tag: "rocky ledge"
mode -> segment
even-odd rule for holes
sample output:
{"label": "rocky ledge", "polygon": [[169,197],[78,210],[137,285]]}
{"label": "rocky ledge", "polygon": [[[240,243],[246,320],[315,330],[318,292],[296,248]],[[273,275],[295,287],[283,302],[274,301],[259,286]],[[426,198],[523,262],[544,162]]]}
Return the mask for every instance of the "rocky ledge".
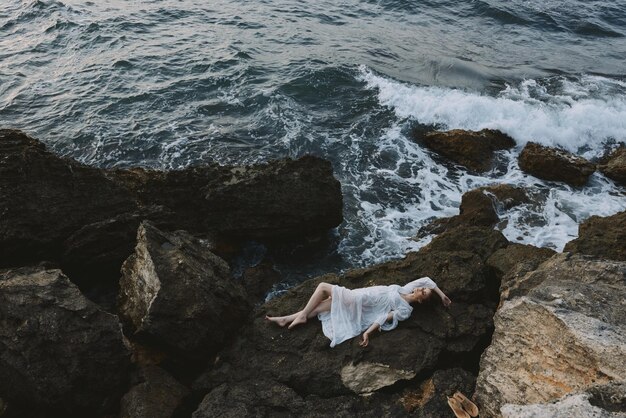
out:
{"label": "rocky ledge", "polygon": [[[580,237],[566,245],[566,253],[508,242],[495,228],[501,213],[527,201],[527,191],[503,185],[473,190],[464,195],[460,215],[435,223],[431,233],[439,233],[427,246],[400,259],[367,268],[316,277],[263,304],[258,304],[260,290],[278,275],[269,265],[245,276],[246,287],[234,279],[227,262],[216,253],[215,236],[229,238],[251,237],[273,239],[322,231],[340,222],[341,194],[327,162],[311,157],[251,167],[202,167],[168,173],[141,169],[100,170],[49,154],[39,142],[17,131],[0,131],[1,261],[16,267],[0,270],[0,417],[146,417],[283,416],[450,417],[446,397],[458,390],[475,397],[483,417],[616,417],[626,415],[626,389],[624,309],[626,273],[625,211],[608,218],[592,217],[580,226]],[[446,309],[436,299],[415,307],[413,315],[396,329],[373,337],[368,347],[361,348],[356,337],[331,349],[315,318],[291,331],[264,320],[265,314],[287,314],[301,309],[318,283],[324,281],[352,288],[408,282],[420,276],[431,276],[454,302]],[[101,274],[96,268],[122,267],[117,307],[110,313],[86,298],[58,265],[71,271],[76,282]],[[299,213],[284,215],[266,193]],[[37,267],[20,267],[20,263],[38,262]]]}
{"label": "rocky ledge", "polygon": [[198,234],[211,235],[217,243],[223,238],[271,239],[321,234],[342,223],[342,196],[339,182],[335,179],[329,162],[310,156],[294,160],[287,159],[254,166],[232,167],[214,164],[173,171],[162,171],[137,168],[125,170],[109,170],[90,167],[49,152],[42,143],[17,130],[0,130],[0,267],[12,267],[45,260],[59,264],[68,275],[89,281],[104,277],[117,279],[120,265],[133,251],[137,227],[142,220],[146,219],[167,230],[183,229]]}
{"label": "rocky ledge", "polygon": [[456,130],[428,132],[424,136],[415,131],[413,136],[419,143],[456,163],[476,172],[484,172],[489,170],[493,167],[494,152],[500,150],[508,149],[515,146],[515,141],[509,136],[497,130],[485,129],[477,132],[457,129]]}
{"label": "rocky ledge", "polygon": [[534,176],[545,180],[556,181],[561,181],[574,186],[581,186],[585,185],[589,177],[595,170],[595,165],[581,157],[576,156],[564,150],[547,147],[531,142],[526,145],[520,154],[519,159],[519,165],[522,170]]}
{"label": "rocky ledge", "polygon": [[604,163],[599,166],[600,171],[608,177],[612,179],[619,184],[626,187],[626,146],[622,146],[609,155]]}
{"label": "rocky ledge", "polygon": [[[540,265],[536,270],[517,276],[515,282],[530,283],[525,290],[505,301],[495,315],[495,331],[492,342],[483,355],[476,390],[476,398],[486,416],[501,416],[512,417],[533,416],[530,411],[560,410],[554,402],[561,402],[562,397],[585,396],[590,391],[598,391],[604,385],[615,383],[621,385],[622,400],[626,394],[623,390],[626,377],[626,326],[626,313],[623,306],[626,295],[626,262],[600,260],[581,255],[557,254]],[[596,416],[598,407],[587,401],[582,403],[576,411],[561,412],[562,416]],[[607,403],[617,402],[612,407],[624,408],[625,404],[614,401],[608,396]]]}

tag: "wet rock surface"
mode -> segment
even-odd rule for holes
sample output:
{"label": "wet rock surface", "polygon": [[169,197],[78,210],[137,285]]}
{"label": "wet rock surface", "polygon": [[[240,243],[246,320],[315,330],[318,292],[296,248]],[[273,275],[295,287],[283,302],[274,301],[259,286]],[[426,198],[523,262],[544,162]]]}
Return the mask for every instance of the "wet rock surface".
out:
{"label": "wet rock surface", "polygon": [[426,418],[429,417],[443,417],[447,418],[451,416],[451,411],[447,403],[447,397],[453,395],[457,390],[468,396],[474,392],[475,376],[463,369],[459,368],[438,370],[428,379],[423,382],[417,390],[407,390],[403,392],[401,402],[405,408],[405,410],[414,416]]}
{"label": "wet rock surface", "polygon": [[[122,417],[303,416],[427,417],[452,416],[445,399],[457,390],[471,396],[475,387],[482,416],[623,416],[626,410],[624,383],[624,283],[626,279],[626,211],[607,218],[592,217],[580,226],[580,237],[566,245],[567,254],[509,242],[496,230],[502,212],[527,201],[532,192],[505,185],[488,186],[465,193],[458,216],[434,222],[431,232],[440,234],[418,252],[380,265],[315,278],[252,310],[280,276],[268,260],[243,271],[241,284],[234,279],[227,264],[212,251],[232,254],[241,238],[297,240],[340,222],[341,195],[328,163],[312,157],[249,167],[204,166],[169,173],[142,169],[101,170],[50,154],[39,142],[18,131],[0,130],[0,258],[2,265],[36,263],[40,266],[0,270],[0,415],[7,417],[93,416]],[[408,282],[423,276],[431,276],[454,302],[447,310],[437,299],[415,307],[412,317],[391,332],[374,335],[366,349],[359,346],[359,336],[331,349],[316,318],[291,331],[264,320],[265,314],[289,314],[302,308],[320,280],[352,288]],[[78,282],[120,277],[118,269],[125,258],[119,306],[127,338],[123,337],[119,320],[86,299],[57,266]],[[442,138],[463,151],[468,142],[490,143],[488,131],[462,139]],[[479,158],[493,158],[493,150],[509,147],[507,139],[495,139]],[[80,288],[93,300],[103,297],[99,287]],[[104,285],[104,292],[118,291]]]}
{"label": "wet rock surface", "polygon": [[86,280],[92,280],[100,274],[116,280],[119,266],[132,251],[135,232],[141,220],[148,219],[166,230],[184,229],[200,234],[226,235],[230,238],[272,239],[323,233],[342,221],[342,198],[339,182],[333,178],[331,164],[319,158],[307,156],[294,161],[288,159],[250,167],[234,167],[211,165],[167,172],[137,168],[125,170],[108,170],[89,167],[70,159],[59,157],[46,150],[43,144],[20,131],[0,129],[0,214],[0,266],[17,266],[42,260],[62,262],[63,269]]}
{"label": "wet rock surface", "polygon": [[567,243],[563,251],[565,251],[590,255],[602,258],[617,260],[626,261],[626,210],[611,216],[606,217],[592,216],[579,225],[579,237]]}
{"label": "wet rock surface", "polygon": [[477,400],[486,416],[503,416],[505,404],[518,405],[543,404],[556,401],[565,396],[585,392],[595,385],[624,381],[626,367],[622,360],[626,353],[625,324],[626,316],[622,305],[625,297],[626,267],[624,262],[600,260],[580,255],[557,254],[520,279],[530,283],[523,295],[506,300],[495,315],[495,330],[491,344],[482,356],[476,391]]}
{"label": "wet rock surface", "polygon": [[95,304],[87,300],[60,270],[48,270],[40,268],[21,268],[0,271],[0,376],[0,396],[6,400],[14,416],[36,416],[40,414],[66,416],[92,416],[116,409],[124,388],[130,364],[128,351],[124,343],[117,317],[103,311]]}
{"label": "wet rock surface", "polygon": [[159,347],[186,362],[194,359],[211,358],[238,329],[246,319],[250,309],[246,293],[242,286],[232,278],[228,264],[212,253],[206,244],[183,231],[168,233],[159,230],[148,222],[143,222],[138,229],[135,253],[123,264],[119,303],[120,315],[133,337]]}
{"label": "wet rock surface", "polygon": [[276,270],[270,262],[265,261],[246,269],[243,273],[241,280],[248,294],[253,302],[263,301],[266,294],[272,287],[275,284],[279,283],[282,279],[281,274]]}
{"label": "wet rock surface", "polygon": [[509,136],[497,130],[485,129],[477,132],[457,129],[443,132],[430,132],[424,135],[414,135],[416,140],[428,148],[454,162],[477,172],[482,172],[490,170],[493,164],[494,152],[498,150],[502,150],[511,148],[515,146],[515,141]]}
{"label": "wet rock surface", "polygon": [[521,204],[528,203],[529,199],[525,191],[521,188],[503,184],[478,188],[467,192],[463,194],[461,204],[459,210],[459,215],[447,218],[438,219],[423,227],[419,230],[416,238],[418,239],[431,234],[438,234],[452,228],[463,225],[468,226],[475,226],[494,227],[500,220],[499,215],[504,211]]}
{"label": "wet rock surface", "polygon": [[607,161],[599,166],[599,169],[603,174],[612,179],[619,184],[626,187],[626,146],[622,146],[613,152],[612,154],[608,156]]}
{"label": "wet rock surface", "polygon": [[[221,353],[218,363],[197,379],[193,389],[200,393],[208,393],[194,416],[209,416],[216,404],[222,405],[219,413],[235,414],[247,411],[248,405],[263,405],[263,399],[257,399],[259,389],[250,389],[246,396],[254,397],[242,406],[236,393],[257,380],[272,382],[284,396],[306,403],[312,397],[324,397],[325,403],[334,404],[344,397],[356,405],[366,405],[367,401],[357,395],[374,392],[381,403],[366,416],[405,416],[409,414],[397,394],[388,394],[385,389],[398,386],[419,387],[423,380],[445,364],[446,368],[456,366],[470,369],[477,366],[477,356],[482,350],[491,333],[491,320],[497,301],[492,298],[495,283],[491,283],[484,260],[497,249],[509,244],[496,230],[475,228],[457,228],[438,237],[427,247],[400,260],[365,269],[351,271],[342,276],[328,275],[308,281],[260,307],[252,324],[243,329],[232,347]],[[414,308],[413,315],[392,332],[376,335],[365,350],[358,345],[359,338],[354,338],[331,349],[317,319],[312,319],[306,324],[290,331],[263,320],[265,314],[289,314],[302,308],[319,282],[324,281],[352,288],[407,282],[426,275],[433,277],[454,302],[447,310],[438,300]],[[285,413],[300,414],[298,406]],[[325,416],[318,406],[314,416]],[[299,405],[294,401],[285,405]]]}
{"label": "wet rock surface", "polygon": [[141,370],[140,377],[141,381],[132,387],[124,396],[121,401],[120,418],[170,418],[177,415],[181,410],[182,405],[185,398],[190,395],[189,389],[184,386],[166,372],[155,366],[149,366]]}
{"label": "wet rock surface", "polygon": [[[83,227],[140,210],[131,194],[123,187],[105,176],[102,170],[80,164],[75,161],[58,157],[47,151],[43,144],[19,131],[0,130],[0,214],[0,266],[17,266],[40,260],[60,260],[64,249],[63,242]],[[102,241],[95,239],[89,240],[98,248],[92,251],[101,256],[100,248],[108,245],[103,237]]]}
{"label": "wet rock surface", "polygon": [[520,154],[519,159],[519,165],[522,170],[536,177],[546,180],[564,182],[573,186],[582,186],[586,184],[589,177],[595,170],[594,164],[582,158],[561,149],[546,147],[536,143],[528,142]]}

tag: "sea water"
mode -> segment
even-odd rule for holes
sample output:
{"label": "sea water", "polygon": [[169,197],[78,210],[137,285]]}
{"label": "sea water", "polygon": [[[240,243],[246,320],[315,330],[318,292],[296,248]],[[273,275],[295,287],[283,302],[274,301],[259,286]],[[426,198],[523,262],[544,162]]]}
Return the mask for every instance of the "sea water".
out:
{"label": "sea water", "polygon": [[[146,167],[174,169],[210,161],[226,164],[247,164],[313,153],[331,161],[344,195],[344,221],[329,237],[322,249],[298,248],[269,253],[289,283],[325,272],[335,272],[397,258],[426,244],[432,237],[411,241],[417,230],[434,219],[457,214],[462,194],[476,187],[503,183],[528,188],[533,202],[502,213],[498,227],[510,241],[558,249],[577,236],[578,223],[593,215],[607,216],[626,209],[625,190],[597,172],[585,187],[573,188],[561,183],[545,182],[521,172],[516,161],[520,150],[529,141],[562,148],[593,160],[626,140],[626,2],[566,0],[392,1],[259,0],[243,1],[170,0],[104,1],[3,0],[0,6],[0,126],[24,129],[56,152],[99,167]],[[446,163],[410,139],[414,127],[433,129],[498,129],[514,137],[517,147],[499,153],[494,169],[478,176]],[[248,243],[242,267],[269,255],[261,244]]]}

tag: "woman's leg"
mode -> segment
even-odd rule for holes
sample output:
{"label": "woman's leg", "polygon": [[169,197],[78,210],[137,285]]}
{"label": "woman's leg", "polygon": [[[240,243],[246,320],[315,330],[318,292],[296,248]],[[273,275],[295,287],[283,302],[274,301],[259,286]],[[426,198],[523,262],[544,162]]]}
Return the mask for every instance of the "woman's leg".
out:
{"label": "woman's leg", "polygon": [[307,304],[304,309],[296,314],[296,316],[291,323],[288,328],[290,329],[299,324],[307,323],[307,318],[311,317],[315,309],[324,301],[329,298],[332,294],[332,285],[324,282],[323,282],[318,285],[316,289],[310,298]]}
{"label": "woman's leg", "polygon": [[330,310],[331,303],[332,285],[322,282],[317,287],[303,310],[290,315],[279,317],[272,317],[266,316],[267,320],[274,322],[281,326],[289,324],[289,328],[307,321],[307,318],[311,318],[316,315]]}

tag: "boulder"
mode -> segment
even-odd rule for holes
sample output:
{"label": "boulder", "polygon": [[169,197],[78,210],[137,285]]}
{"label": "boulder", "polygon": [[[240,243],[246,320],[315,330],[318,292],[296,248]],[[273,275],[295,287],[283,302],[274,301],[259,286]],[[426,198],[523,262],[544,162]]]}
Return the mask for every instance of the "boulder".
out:
{"label": "boulder", "polygon": [[152,214],[158,224],[174,228],[200,232],[207,231],[230,238],[255,239],[259,240],[285,238],[320,234],[340,224],[342,220],[342,199],[340,183],[334,178],[331,163],[315,156],[304,156],[297,160],[287,159],[251,166],[227,166],[211,165],[171,171],[160,171],[140,169],[120,170],[111,171],[107,174],[130,190],[137,197],[144,207],[155,207],[164,212],[160,218]]}
{"label": "boulder", "polygon": [[617,260],[626,261],[626,211],[622,211],[614,215],[606,217],[592,216],[579,225],[579,237],[567,243],[564,248],[564,251],[591,255],[602,258]]}
{"label": "boulder", "polygon": [[590,162],[583,158],[570,153],[561,149],[546,147],[536,143],[528,142],[519,156],[519,167],[525,172],[541,179],[552,181],[559,181],[564,182],[573,186],[582,186],[586,184],[589,177],[595,170],[595,166]]}
{"label": "boulder", "polygon": [[480,415],[499,417],[504,415],[506,405],[544,404],[556,401],[567,395],[584,393],[595,385],[625,381],[626,365],[622,360],[626,354],[626,314],[622,306],[626,295],[626,262],[599,260],[580,255],[557,254],[540,265],[538,269],[525,274],[522,279],[531,284],[522,295],[505,301],[495,315],[495,330],[491,344],[482,355],[476,387],[476,398],[482,409]]}
{"label": "boulder", "polygon": [[124,396],[121,401],[120,418],[170,418],[176,415],[178,409],[179,412],[184,399],[190,395],[189,389],[184,386],[162,369],[155,366],[150,366],[141,370],[141,381],[130,389]]}
{"label": "boulder", "polygon": [[[374,410],[381,416],[408,416],[399,395],[389,395],[389,387],[417,387],[437,369],[459,367],[470,371],[478,369],[478,358],[491,336],[491,319],[497,303],[490,288],[495,285],[496,297],[499,283],[492,283],[484,260],[497,249],[508,244],[499,232],[490,229],[461,227],[443,234],[419,252],[409,254],[402,260],[393,261],[369,268],[351,271],[341,276],[330,274],[306,282],[290,290],[283,296],[269,301],[257,310],[254,321],[243,329],[232,346],[220,353],[219,360],[194,382],[193,388],[199,394],[209,394],[202,405],[237,405],[241,396],[238,391],[258,391],[249,387],[250,383],[262,380],[273,382],[293,397],[295,393],[305,400],[322,397],[325,405],[353,404],[356,411],[364,404],[361,395],[374,393],[380,403]],[[374,336],[366,349],[359,347],[357,337],[330,349],[328,339],[322,334],[319,322],[315,319],[291,331],[263,320],[264,315],[288,314],[302,308],[319,282],[323,281],[342,285],[351,288],[407,282],[426,275],[433,277],[441,288],[452,298],[453,304],[446,310],[436,298],[429,303],[415,306],[413,315],[393,331]],[[323,406],[317,405],[314,410],[320,417]],[[253,393],[245,396],[258,397]]]}
{"label": "boulder", "polygon": [[204,242],[183,231],[168,233],[159,230],[148,222],[143,222],[138,229],[135,253],[124,262],[120,284],[119,308],[121,317],[130,334],[137,339],[159,347],[186,362],[193,359],[207,359],[218,351],[243,323],[250,309],[245,290],[232,277],[227,263],[212,253]]}
{"label": "boulder", "polygon": [[530,202],[528,197],[523,189],[509,185],[503,184],[478,188],[467,192],[463,194],[459,211],[459,215],[447,218],[438,219],[420,229],[415,239],[420,239],[428,235],[440,233],[460,225],[492,227],[496,225],[500,220],[498,215],[504,211],[521,204]]}
{"label": "boulder", "polygon": [[237,384],[223,384],[212,391],[204,397],[197,410],[193,414],[191,418],[236,417],[257,416],[261,417],[300,416],[306,410],[304,401],[297,393],[287,386],[276,382],[260,378]]}
{"label": "boulder", "polygon": [[272,286],[282,281],[282,276],[273,266],[269,261],[263,261],[262,262],[254,266],[247,268],[243,273],[242,278],[242,282],[247,292],[251,297],[253,301],[263,301],[265,296]]}
{"label": "boulder", "polygon": [[206,395],[192,418],[204,418],[222,416],[261,416],[344,417],[411,417],[432,418],[437,417],[446,418],[450,416],[450,411],[447,405],[446,395],[452,395],[457,389],[469,394],[473,389],[474,376],[460,368],[437,371],[419,387],[400,390],[398,394],[376,393],[363,397],[346,395],[329,398],[320,398],[314,395],[303,395],[299,394],[286,385],[271,380],[259,379],[235,383],[226,383],[219,386]]}
{"label": "boulder", "polygon": [[510,244],[508,247],[497,250],[487,259],[487,264],[501,280],[500,289],[500,304],[509,299],[526,294],[529,289],[533,288],[536,284],[533,280],[527,280],[526,274],[537,269],[541,263],[549,259],[557,253],[554,250],[546,248],[538,248],[531,245],[515,244]]}
{"label": "boulder", "polygon": [[60,262],[69,275],[93,281],[100,276],[117,279],[120,265],[132,252],[135,234],[140,221],[146,219],[167,230],[185,229],[196,233],[231,238],[278,239],[295,236],[320,234],[342,222],[342,200],[340,184],[333,176],[330,162],[308,155],[297,160],[286,159],[258,165],[242,167],[212,164],[173,171],[163,171],[142,169],[112,170],[89,167],[70,159],[54,155],[39,141],[17,130],[0,130],[0,267],[22,265],[43,260]]}
{"label": "boulder", "polygon": [[426,418],[435,417],[449,418],[452,413],[447,403],[447,397],[459,391],[469,396],[474,390],[475,376],[463,369],[459,368],[436,370],[433,375],[422,383],[418,389],[408,389],[403,392],[401,401],[407,412],[413,416]]}
{"label": "boulder", "polygon": [[340,417],[347,418],[356,416],[361,417],[404,417],[409,416],[402,406],[397,396],[376,393],[366,397],[340,396],[329,398],[323,398],[313,395],[300,395],[288,386],[274,381],[263,379],[255,379],[248,381],[222,384],[206,395],[196,411],[192,414],[192,418],[205,418],[221,416],[228,417],[241,417],[245,416],[270,417]]}
{"label": "boulder", "polygon": [[[19,131],[9,130],[0,130],[0,225],[0,267],[25,265],[38,260],[61,260],[64,249],[63,241],[85,226],[138,211],[138,207],[131,193],[111,179],[107,178],[102,170],[86,166],[74,161],[56,156],[46,150],[43,144]],[[102,236],[102,241],[98,238],[90,240],[94,252],[100,257],[106,253],[99,248],[114,247],[117,243],[110,243]],[[123,258],[119,259],[118,270]]]}
{"label": "boulder", "polygon": [[609,155],[606,162],[599,166],[599,170],[606,176],[612,179],[623,186],[626,186],[626,146],[622,146]]}
{"label": "boulder", "polygon": [[503,417],[508,418],[542,418],[546,417],[557,418],[623,418],[626,414],[626,384],[622,382],[612,382],[607,384],[602,384],[593,386],[585,392],[568,395],[554,402],[538,404],[522,405],[506,404],[501,408]]}
{"label": "boulder", "polygon": [[511,272],[518,264],[523,263],[528,265],[526,272],[534,270],[544,261],[552,257],[557,252],[548,248],[540,248],[530,245],[512,243],[506,247],[496,250],[487,260],[487,265],[493,269],[500,277],[504,276]]}
{"label": "boulder", "polygon": [[494,151],[512,148],[516,145],[515,141],[509,136],[497,130],[485,129],[476,132],[458,129],[442,132],[438,131],[425,134],[424,136],[416,137],[418,141],[428,148],[458,164],[462,165],[476,172],[483,172],[492,169]]}
{"label": "boulder", "polygon": [[70,416],[92,416],[115,409],[123,392],[130,363],[128,350],[125,345],[117,317],[101,310],[98,306],[86,299],[60,270],[48,270],[41,268],[20,268],[0,271],[0,376],[0,396],[6,400],[13,410],[19,410],[18,416],[36,416],[38,411],[45,410],[49,415]]}

